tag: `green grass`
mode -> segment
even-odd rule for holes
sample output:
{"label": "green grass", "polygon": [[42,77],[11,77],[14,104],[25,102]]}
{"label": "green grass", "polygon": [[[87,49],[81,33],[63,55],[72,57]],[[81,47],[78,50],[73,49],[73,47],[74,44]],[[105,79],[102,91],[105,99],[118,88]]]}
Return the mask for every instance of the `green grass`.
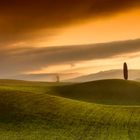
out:
{"label": "green grass", "polygon": [[[138,98],[140,83],[129,81],[115,80],[99,81],[80,84],[66,85],[63,84],[58,86],[48,83],[42,83],[36,82],[35,84],[31,82],[27,83],[23,81],[21,83],[16,81],[13,85],[9,80],[3,84],[0,84],[0,139],[3,140],[106,140],[138,140],[140,137],[140,107],[137,102]],[[130,92],[135,98],[136,102],[131,103],[128,107],[128,102],[121,105],[118,97],[115,103],[114,98],[119,96],[125,96],[128,101]],[[94,103],[95,99],[95,95],[98,100],[99,104]],[[104,97],[106,101],[102,101],[100,97]],[[113,93],[115,97],[111,98]],[[112,105],[106,105],[111,103],[111,101]],[[101,90],[103,92],[101,95]],[[98,93],[100,95],[98,98]],[[123,91],[121,94],[121,90]]]}
{"label": "green grass", "polygon": [[60,96],[79,100],[88,102],[104,104],[117,105],[140,105],[140,83],[133,81],[118,80],[114,79],[116,80],[102,80],[90,82],[79,84],[67,85],[56,87],[53,89],[55,90],[54,94]]}

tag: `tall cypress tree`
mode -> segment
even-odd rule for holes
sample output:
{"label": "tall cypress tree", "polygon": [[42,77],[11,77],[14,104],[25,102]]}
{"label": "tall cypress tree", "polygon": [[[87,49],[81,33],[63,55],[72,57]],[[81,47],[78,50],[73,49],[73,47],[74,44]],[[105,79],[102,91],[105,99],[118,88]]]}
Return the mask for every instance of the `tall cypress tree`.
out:
{"label": "tall cypress tree", "polygon": [[128,80],[128,67],[126,61],[123,66],[123,71],[124,79],[127,80]]}

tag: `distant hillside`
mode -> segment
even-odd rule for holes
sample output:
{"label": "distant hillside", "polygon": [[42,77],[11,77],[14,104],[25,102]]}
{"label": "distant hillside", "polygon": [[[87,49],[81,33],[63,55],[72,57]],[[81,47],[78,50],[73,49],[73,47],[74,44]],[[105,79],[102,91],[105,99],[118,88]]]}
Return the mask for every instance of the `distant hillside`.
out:
{"label": "distant hillside", "polygon": [[[87,75],[80,76],[78,76],[82,74],[77,73],[63,73],[59,74],[60,78],[60,81],[63,82],[85,82],[98,80],[107,79],[123,79],[123,74],[121,69],[115,69],[117,70],[100,71],[100,72]],[[46,73],[42,74],[24,74],[12,76],[6,76],[8,77],[2,76],[0,76],[1,79],[13,79],[29,81],[37,81],[52,82],[56,82],[56,75],[59,75],[56,73]],[[139,78],[140,80],[140,70],[129,70],[129,80],[133,80],[140,81]]]}
{"label": "distant hillside", "polygon": [[[75,78],[67,80],[64,81],[71,82],[85,82],[98,80],[107,79],[123,79],[123,75],[122,70],[118,70],[120,69],[116,70],[113,70],[103,71],[93,74],[82,76]],[[129,78],[130,80],[134,80],[140,77],[140,70],[129,70]]]}
{"label": "distant hillside", "polygon": [[85,101],[90,102],[105,104],[132,105],[140,105],[140,82],[121,80],[113,79],[111,80],[102,80],[84,83],[78,84],[69,85],[58,87],[58,88],[56,87],[57,95],[69,98]]}
{"label": "distant hillside", "polygon": [[[51,82],[55,82],[57,81],[56,77],[58,74],[59,73],[42,73],[40,74],[24,74],[12,76],[6,76],[8,77],[4,76],[1,76],[0,78],[5,79],[15,79],[19,80],[32,81],[38,81]],[[75,78],[75,77],[79,76],[79,73],[60,73],[59,75],[60,79],[60,81],[71,78]]]}

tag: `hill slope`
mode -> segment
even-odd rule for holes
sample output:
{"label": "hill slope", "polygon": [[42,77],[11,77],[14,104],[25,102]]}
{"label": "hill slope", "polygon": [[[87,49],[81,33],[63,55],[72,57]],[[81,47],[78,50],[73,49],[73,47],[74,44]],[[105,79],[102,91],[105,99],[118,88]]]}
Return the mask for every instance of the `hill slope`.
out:
{"label": "hill slope", "polygon": [[[99,105],[92,103],[77,101],[77,97],[73,96],[74,100],[57,96],[53,96],[52,93],[57,95],[59,94],[55,87],[49,85],[45,86],[39,83],[34,85],[27,86],[27,83],[22,82],[21,85],[18,83],[8,85],[5,81],[5,84],[0,86],[0,139],[13,140],[19,139],[28,140],[54,140],[58,139],[63,140],[92,140],[90,139],[98,140],[102,140],[106,139],[111,140],[138,140],[140,137],[140,106],[133,106]],[[112,85],[117,84],[124,86],[124,82],[129,85],[137,85],[139,88],[139,84],[134,82],[128,81],[120,81],[116,80],[112,81],[99,81],[73,85],[65,85],[57,86],[57,89],[68,88],[66,91],[69,96],[71,92],[67,90],[72,90],[76,87],[78,88],[82,87],[81,91],[82,91],[80,95],[84,94],[84,90],[90,89],[89,91],[92,89],[94,84],[99,86],[101,89],[101,86],[106,87],[105,84],[112,83]],[[46,94],[49,93],[50,95]]]}
{"label": "hill slope", "polygon": [[49,95],[42,93],[43,94],[38,94],[27,92],[21,92],[1,89],[0,92],[0,139],[4,139],[13,140],[17,139],[46,140],[53,140],[57,139],[66,140],[68,139],[73,140],[86,140],[95,139],[104,140],[105,138],[109,140],[114,140],[118,139],[123,140],[123,139],[128,140],[132,138],[139,139],[140,135],[140,125],[139,127],[140,119],[140,107],[131,107],[109,106],[97,105],[66,99],[61,97],[57,97]]}
{"label": "hill slope", "polygon": [[57,95],[74,99],[90,102],[92,102],[104,104],[110,104],[115,105],[113,104],[128,105],[140,105],[140,84],[139,82],[120,80],[99,80],[101,81],[96,81],[78,84],[69,85],[58,87],[56,87]]}

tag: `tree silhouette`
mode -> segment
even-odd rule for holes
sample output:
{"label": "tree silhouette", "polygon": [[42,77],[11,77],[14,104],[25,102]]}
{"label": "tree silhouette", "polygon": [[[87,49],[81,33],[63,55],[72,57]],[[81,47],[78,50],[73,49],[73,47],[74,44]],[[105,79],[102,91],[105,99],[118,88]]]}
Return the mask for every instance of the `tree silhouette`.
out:
{"label": "tree silhouette", "polygon": [[123,66],[123,72],[125,81],[126,80],[128,80],[128,67],[126,61]]}
{"label": "tree silhouette", "polygon": [[60,82],[60,78],[58,73],[56,76],[56,82],[60,83],[58,82]]}

